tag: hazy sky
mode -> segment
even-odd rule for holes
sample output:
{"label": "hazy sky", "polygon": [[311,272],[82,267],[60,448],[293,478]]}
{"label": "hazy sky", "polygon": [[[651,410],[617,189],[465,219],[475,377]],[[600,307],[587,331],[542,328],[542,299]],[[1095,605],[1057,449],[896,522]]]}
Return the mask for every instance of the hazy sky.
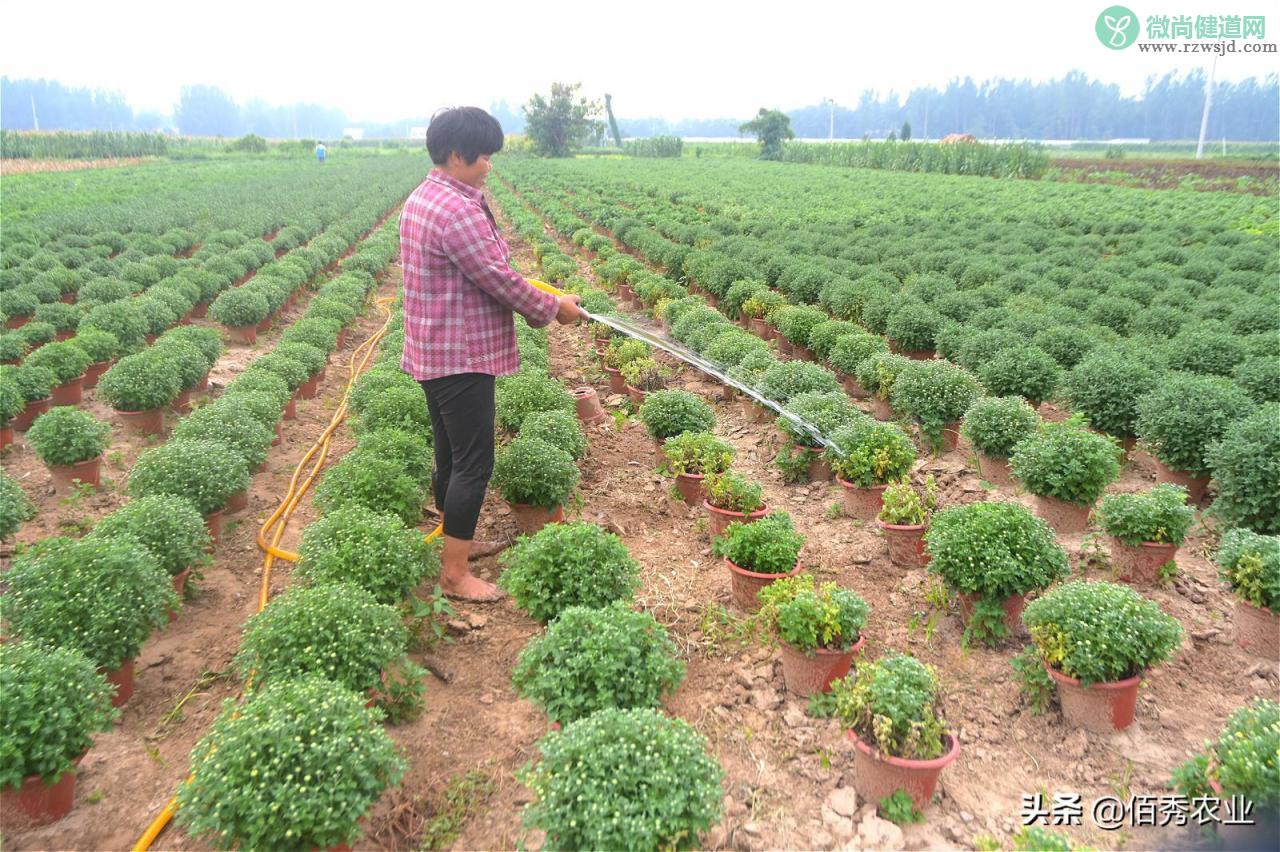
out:
{"label": "hazy sky", "polygon": [[[442,105],[523,101],[555,80],[583,82],[587,95],[612,94],[618,116],[708,117],[747,116],[763,105],[787,109],[819,102],[825,95],[852,106],[864,89],[905,91],[917,85],[942,86],[955,76],[1049,79],[1076,68],[1136,95],[1149,75],[1209,65],[1210,54],[1157,54],[1108,50],[1094,36],[1095,18],[1112,0],[1077,0],[1051,4],[1001,0],[955,4],[823,2],[768,3],[649,0],[645,2],[532,0],[484,3],[378,0],[339,4],[232,0],[204,2],[1,0],[0,72],[11,77],[47,77],[71,84],[120,90],[136,109],[170,110],[182,84],[217,84],[241,102],[257,96],[273,104],[315,102],[340,108],[354,121],[387,121],[429,114]],[[1256,0],[1200,0],[1193,3],[1128,0],[1137,15],[1267,14],[1267,41],[1280,38],[1280,5]],[[1280,71],[1280,54],[1236,54],[1218,60],[1217,79],[1233,80]]]}

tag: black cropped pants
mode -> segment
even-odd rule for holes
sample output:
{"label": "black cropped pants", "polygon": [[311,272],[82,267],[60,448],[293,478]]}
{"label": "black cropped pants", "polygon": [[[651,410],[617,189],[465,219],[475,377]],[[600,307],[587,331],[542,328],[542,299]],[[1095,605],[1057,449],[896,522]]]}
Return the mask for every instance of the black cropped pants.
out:
{"label": "black cropped pants", "polygon": [[443,516],[444,535],[465,540],[473,539],[494,462],[495,379],[491,374],[465,373],[420,382],[426,394],[434,439],[435,470],[433,476],[433,492],[436,506]]}

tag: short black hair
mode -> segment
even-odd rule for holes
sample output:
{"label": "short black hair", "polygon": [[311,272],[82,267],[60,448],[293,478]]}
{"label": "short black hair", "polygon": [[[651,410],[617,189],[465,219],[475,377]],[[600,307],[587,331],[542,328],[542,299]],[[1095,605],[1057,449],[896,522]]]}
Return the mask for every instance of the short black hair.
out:
{"label": "short black hair", "polygon": [[450,154],[455,152],[470,166],[482,155],[491,155],[501,150],[504,143],[504,134],[498,121],[484,110],[476,107],[456,107],[439,110],[432,118],[427,131],[426,143],[432,162],[437,165],[445,165]]}

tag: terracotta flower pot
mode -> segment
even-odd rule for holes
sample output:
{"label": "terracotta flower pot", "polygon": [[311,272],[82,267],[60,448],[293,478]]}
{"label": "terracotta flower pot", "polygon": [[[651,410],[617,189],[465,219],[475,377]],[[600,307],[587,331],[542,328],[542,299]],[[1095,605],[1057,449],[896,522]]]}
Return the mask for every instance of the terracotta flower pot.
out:
{"label": "terracotta flower pot", "polygon": [[1280,615],[1267,609],[1256,606],[1237,597],[1235,607],[1235,617],[1237,644],[1246,651],[1272,661],[1280,660]]}
{"label": "terracotta flower pot", "polygon": [[815,363],[819,360],[813,351],[807,347],[793,345],[793,352],[795,356],[801,360]]}
{"label": "terracotta flower pot", "polygon": [[344,349],[347,336],[347,329],[344,327],[339,330],[335,344],[335,349]]}
{"label": "terracotta flower pot", "polygon": [[291,397],[283,409],[282,418],[285,420],[292,420],[297,418],[296,397]]}
{"label": "terracotta flower pot", "polygon": [[1167,543],[1143,542],[1137,545],[1127,545],[1114,536],[1108,536],[1112,562],[1118,578],[1127,582],[1141,584],[1153,584],[1158,581],[1161,568],[1174,559],[1179,546]]}
{"label": "terracotta flower pot", "polygon": [[1057,684],[1059,698],[1065,721],[1092,732],[1105,733],[1124,730],[1133,722],[1141,675],[1113,682],[1096,683],[1086,687],[1076,680],[1046,666],[1046,671]]}
{"label": "terracotta flower pot", "polygon": [[573,388],[572,394],[575,400],[576,412],[579,419],[583,424],[589,426],[603,421],[606,415],[602,407],[596,390],[589,386]]}
{"label": "terracotta flower pot", "polygon": [[98,487],[100,483],[100,468],[103,458],[101,454],[94,458],[69,465],[49,465],[48,467],[56,494],[63,495],[74,492],[76,480],[83,484]]}
{"label": "terracotta flower pot", "polygon": [[940,452],[944,454],[955,451],[959,443],[960,437],[959,429],[961,424],[959,420],[944,424],[942,432]]}
{"label": "terracotta flower pot", "polygon": [[190,411],[191,407],[191,399],[193,391],[191,389],[187,389],[179,392],[179,393],[170,404],[169,407],[176,412],[181,413],[186,413]]}
{"label": "terracotta flower pot", "polygon": [[195,303],[189,315],[194,319],[198,319],[203,318],[207,315],[207,311],[210,303],[205,301]]}
{"label": "terracotta flower pot", "polygon": [[747,396],[740,396],[737,401],[740,413],[749,422],[757,423],[767,421],[771,412]]}
{"label": "terracotta flower pot", "polygon": [[247,325],[245,326],[227,326],[226,330],[232,342],[244,345],[251,345],[256,342],[259,328],[255,325]]}
{"label": "terracotta flower pot", "polygon": [[714,506],[704,499],[702,504],[707,511],[709,532],[712,539],[722,535],[729,524],[735,522],[750,523],[766,516],[770,511],[770,507],[766,504],[759,509],[749,514],[722,509]]}
{"label": "terracotta flower pot", "polygon": [[1156,479],[1158,483],[1169,483],[1183,486],[1188,491],[1188,503],[1197,504],[1204,496],[1210,478],[1206,476],[1194,476],[1184,471],[1171,469],[1156,457]]}
{"label": "terracotta flower pot", "polygon": [[770,339],[770,328],[764,319],[756,317],[750,317],[750,329],[753,334],[766,341]]}
{"label": "terracotta flower pot", "polygon": [[608,378],[610,391],[612,394],[622,394],[627,393],[627,385],[625,381],[622,377],[619,370],[614,368],[607,367],[603,368]]}
{"label": "terracotta flower pot", "polygon": [[832,481],[835,477],[834,473],[829,463],[820,450],[805,448],[809,458],[807,470],[808,481],[815,483]]}
{"label": "terracotta flower pot", "polygon": [[841,373],[839,379],[847,395],[855,399],[865,399],[871,396],[855,377]]}
{"label": "terracotta flower pot", "polygon": [[[256,331],[259,334],[266,333],[271,328],[272,316],[270,314],[257,324]],[[283,305],[281,310],[284,310]]]}
{"label": "terracotta flower pot", "polygon": [[676,475],[676,486],[686,504],[693,507],[705,501],[705,494],[703,484],[705,477],[700,474],[689,474],[681,473]]}
{"label": "terracotta flower pot", "polygon": [[297,397],[304,400],[314,398],[318,392],[318,377],[314,375],[308,379],[298,388]]}
{"label": "terracotta flower pot", "polygon": [[5,329],[17,329],[23,326],[31,319],[31,315],[15,315],[8,318],[5,322]]}
{"label": "terracotta flower pot", "polygon": [[222,535],[224,515],[223,510],[218,510],[204,515],[205,524],[211,538],[210,548],[216,546]]}
{"label": "terracotta flower pot", "polygon": [[884,532],[890,560],[896,566],[909,568],[922,567],[931,560],[925,549],[924,536],[928,525],[896,525],[877,520],[878,527]]}
{"label": "terracotta flower pot", "polygon": [[788,339],[780,335],[777,338],[779,353],[785,356],[794,356],[795,352],[793,345]]}
{"label": "terracotta flower pot", "polygon": [[921,361],[933,360],[935,357],[935,350],[920,350],[902,349],[898,351],[903,355],[912,360]]}
{"label": "terracotta flower pot", "polygon": [[76,771],[73,766],[61,774],[53,784],[46,784],[39,774],[24,777],[22,786],[16,789],[7,786],[0,790],[0,810],[6,814],[6,827],[11,830],[43,826],[60,820],[71,811],[74,801]]}
{"label": "terracotta flower pot", "polygon": [[25,408],[11,419],[10,424],[11,428],[19,432],[25,432],[38,417],[48,411],[51,406],[51,396],[43,399],[27,402]]}
{"label": "terracotta flower pot", "polygon": [[186,583],[193,569],[189,566],[171,578],[173,588],[179,599],[180,603],[178,608],[168,610],[168,620],[170,624],[177,618],[181,607],[181,602],[184,598]]}
{"label": "terracotta flower pot", "polygon": [[82,388],[86,390],[92,389],[96,387],[100,378],[111,366],[114,362],[112,359],[107,361],[99,362],[92,364],[87,368],[82,381]]}
{"label": "terracotta flower pot", "polygon": [[894,413],[891,405],[889,401],[878,396],[872,396],[872,414],[877,420],[886,422],[894,420]]}
{"label": "terracotta flower pot", "polygon": [[1055,498],[1035,495],[1035,511],[1057,534],[1068,535],[1082,533],[1086,530],[1089,517],[1094,505],[1082,506]]}
{"label": "terracotta flower pot", "polygon": [[757,611],[761,605],[757,596],[759,591],[766,586],[783,577],[797,576],[802,570],[799,560],[791,571],[781,574],[760,573],[748,570],[737,565],[725,557],[724,562],[731,573],[731,587],[733,602],[742,610],[749,613]]}
{"label": "terracotta flower pot", "polygon": [[223,510],[224,515],[237,513],[246,509],[248,505],[248,493],[246,488],[239,491],[235,492],[228,497],[224,505]]}
{"label": "terracotta flower pot", "polygon": [[134,659],[125,660],[116,670],[100,670],[105,677],[107,682],[116,686],[116,691],[110,703],[117,708],[126,704],[134,693]]}
{"label": "terracotta flower pot", "polygon": [[638,405],[642,405],[647,397],[649,392],[626,384],[625,388],[628,396],[632,402]]}
{"label": "terracotta flower pot", "polygon": [[784,641],[779,641],[784,679],[787,689],[797,695],[806,697],[817,693],[830,691],[831,682],[848,674],[853,658],[861,651],[866,638],[860,635],[857,641],[848,651],[835,651],[819,647],[810,655]]}
{"label": "terracotta flower pot", "polygon": [[630,304],[634,298],[634,294],[629,284],[619,284],[617,287],[617,292],[620,298]]}
{"label": "terracotta flower pot", "polygon": [[979,476],[994,485],[1005,487],[1013,487],[1015,483],[1012,475],[1010,466],[1007,458],[1003,458],[988,456],[980,452],[975,452],[979,467]]}
{"label": "terracotta flower pot", "polygon": [[883,507],[883,495],[888,486],[887,484],[868,487],[859,487],[837,476],[836,480],[842,488],[845,515],[851,518],[862,520],[874,520]]}
{"label": "terracotta flower pot", "polygon": [[125,411],[115,410],[116,414],[131,432],[141,435],[162,434],[164,429],[164,408],[157,408],[140,411]]}
{"label": "terracotta flower pot", "polygon": [[564,521],[563,506],[558,506],[553,509],[525,504],[509,503],[513,519],[521,533],[532,536],[548,523],[559,523]]}
{"label": "terracotta flower pot", "polygon": [[77,332],[73,329],[68,329],[64,330],[55,331],[55,342],[63,342],[73,337]]}
{"label": "terracotta flower pot", "polygon": [[14,443],[14,430],[12,426],[8,425],[0,427],[0,450],[3,450]]}
{"label": "terracotta flower pot", "polygon": [[[1024,632],[1021,617],[1025,604],[1025,594],[1013,594],[1004,599],[1002,604],[1005,614],[1004,623],[1010,634],[1015,636],[1020,635]],[[978,602],[983,600],[984,596],[976,593],[959,593],[957,597],[962,621],[967,628],[969,624],[974,610]]]}
{"label": "terracotta flower pot", "polygon": [[904,790],[911,798],[915,807],[922,812],[929,806],[941,771],[955,760],[959,752],[959,742],[953,734],[944,734],[944,752],[942,756],[927,760],[916,760],[887,756],[874,749],[851,731],[846,732],[855,745],[854,762],[855,788],[862,798],[870,802],[877,802],[892,795],[898,789]]}
{"label": "terracotta flower pot", "polygon": [[278,420],[274,426],[275,436],[272,441],[272,446],[277,446],[282,442],[283,436],[280,423]]}

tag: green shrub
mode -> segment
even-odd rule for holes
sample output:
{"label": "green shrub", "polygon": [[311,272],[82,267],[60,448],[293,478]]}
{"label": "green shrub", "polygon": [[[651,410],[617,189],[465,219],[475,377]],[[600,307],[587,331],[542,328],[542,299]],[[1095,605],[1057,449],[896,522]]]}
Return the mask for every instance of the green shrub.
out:
{"label": "green shrub", "polygon": [[519,778],[533,790],[536,800],[525,809],[525,823],[546,832],[545,849],[698,849],[698,834],[720,822],[723,770],[707,752],[707,742],[689,724],[648,709],[620,710],[606,709],[568,725],[563,731],[550,733],[538,743],[542,760]]}
{"label": "green shrub", "polygon": [[224,392],[223,398],[230,398],[241,394],[254,393],[266,394],[276,405],[276,410],[281,412],[293,394],[288,385],[281,377],[267,371],[248,370],[237,377],[228,384]]}
{"label": "green shrub", "polygon": [[1280,539],[1273,535],[1263,536],[1242,527],[1226,531],[1213,560],[1219,566],[1221,578],[1227,582],[1233,593],[1254,606],[1267,609],[1274,613],[1280,612]]}
{"label": "green shrub", "polygon": [[46,784],[54,784],[93,744],[93,734],[110,730],[119,713],[109,704],[113,690],[91,661],[80,652],[66,648],[50,647],[24,641],[0,642],[0,788],[9,791],[20,787],[27,776],[39,775]]}
{"label": "green shrub", "polygon": [[361,831],[359,822],[387,788],[399,782],[406,769],[393,741],[378,723],[377,711],[365,708],[365,697],[340,688],[321,677],[274,681],[239,704],[229,702],[210,730],[192,749],[190,778],[177,789],[177,817],[187,833],[227,848],[262,849],[319,849],[354,843]]}
{"label": "green shrub", "polygon": [[208,311],[208,316],[215,321],[227,327],[239,327],[256,326],[268,317],[271,309],[266,297],[254,288],[240,287],[226,290],[215,298]]}
{"label": "green shrub", "polygon": [[683,679],[686,668],[665,629],[646,612],[633,612],[624,603],[618,602],[602,607],[573,606],[563,610],[542,635],[533,637],[520,654],[511,677],[520,694],[540,706],[552,721],[569,723],[602,710],[658,707],[664,697],[673,693]]}
{"label": "green shrub", "polygon": [[1032,339],[1032,345],[1046,353],[1064,370],[1071,370],[1098,347],[1100,341],[1089,330],[1072,325],[1053,325],[1038,331]]}
{"label": "green shrub", "polygon": [[1159,380],[1158,374],[1147,366],[1121,353],[1114,351],[1103,351],[1087,356],[1068,373],[1064,380],[1065,395],[1073,411],[1082,415],[1093,428],[1120,439],[1135,437],[1138,413],[1137,402],[1143,395],[1155,389]]}
{"label": "green shrub", "polygon": [[812,655],[819,649],[843,652],[852,648],[859,638],[869,613],[869,605],[855,593],[829,581],[816,589],[812,575],[803,574],[793,577],[784,577],[765,587],[759,594],[764,616],[782,641],[805,654]]}
{"label": "green shrub", "polygon": [[1017,444],[1034,433],[1041,420],[1036,411],[1019,396],[983,397],[975,401],[965,413],[960,433],[982,454],[994,458],[1008,458]]}
{"label": "green shrub", "polygon": [[891,404],[896,411],[908,417],[918,425],[922,433],[935,449],[941,447],[944,427],[959,421],[981,394],[981,389],[977,381],[968,371],[947,361],[914,361],[904,366],[892,385]]}
{"label": "green shrub", "polygon": [[759,483],[753,481],[733,471],[725,471],[724,473],[707,475],[703,482],[704,491],[708,502],[713,506],[722,510],[747,514],[753,513],[764,506],[763,490]]}
{"label": "green shrub", "polygon": [[749,353],[769,353],[769,348],[766,342],[744,331],[734,329],[731,327],[716,336],[712,343],[702,352],[703,357],[714,364],[724,367],[736,367]]}
{"label": "green shrub", "polygon": [[153,494],[188,499],[203,516],[221,509],[229,496],[247,488],[250,480],[248,468],[242,457],[229,447],[211,440],[171,440],[161,445],[143,450],[129,474],[128,489],[131,496],[139,499]]}
{"label": "green shrub", "polygon": [[516,375],[500,378],[496,386],[496,422],[499,428],[511,433],[518,433],[527,415],[543,411],[562,411],[575,415],[576,407],[573,398],[558,380],[536,372],[521,372]]}
{"label": "green shrub", "polygon": [[70,341],[49,343],[28,355],[24,363],[28,365],[45,367],[53,372],[59,384],[64,384],[82,376],[92,361],[88,354]]}
{"label": "green shrub", "polygon": [[564,504],[572,494],[580,478],[579,472],[571,456],[562,450],[535,437],[519,436],[498,453],[494,466],[493,481],[505,500],[514,504],[523,504],[553,509]]}
{"label": "green shrub", "polygon": [[1163,377],[1160,386],[1138,399],[1136,431],[1139,438],[1159,460],[1172,469],[1184,471],[1193,476],[1204,476],[1210,473],[1206,454],[1210,446],[1225,435],[1231,423],[1248,415],[1254,408],[1253,403],[1241,389],[1227,379],[1183,373],[1170,373]]}
{"label": "green shrub", "polygon": [[271,372],[283,378],[292,392],[296,392],[300,386],[310,378],[310,374],[305,366],[299,362],[276,351],[258,358],[252,364],[252,370]]}
{"label": "green shrub", "polygon": [[182,389],[182,378],[172,367],[168,360],[156,351],[148,350],[124,357],[113,365],[101,376],[97,388],[98,396],[117,411],[144,411],[165,407],[174,401]]}
{"label": "green shrub", "polygon": [[181,390],[192,390],[206,377],[213,365],[205,356],[202,350],[192,343],[181,339],[162,336],[146,353],[166,362],[169,368],[179,377]]}
{"label": "green shrub", "polygon": [[1046,665],[1088,686],[1094,683],[1112,682],[1139,675],[1147,668],[1165,660],[1181,643],[1182,631],[1178,621],[1160,610],[1157,604],[1143,597],[1128,586],[1102,582],[1071,581],[1054,589],[1027,605],[1022,616],[1039,654]]}
{"label": "green shrub", "polygon": [[859,665],[851,675],[832,683],[837,717],[846,728],[853,730],[860,740],[886,756],[910,759],[931,759],[943,755],[945,723],[941,715],[941,697],[936,671],[908,654],[890,653],[877,660]]}
{"label": "green shrub", "polygon": [[364,432],[390,428],[416,432],[431,432],[431,420],[426,396],[420,387],[397,386],[386,388],[381,394],[366,403],[359,415],[359,431]]}
{"label": "green shrub", "polygon": [[91,414],[71,406],[58,406],[37,417],[26,434],[26,438],[41,461],[49,466],[67,466],[100,457],[110,444],[111,430],[109,424],[98,420]]}
{"label": "green shrub", "polygon": [[913,363],[908,357],[885,352],[867,356],[858,364],[855,377],[860,385],[870,394],[883,400],[890,399],[894,383],[902,371]]}
{"label": "green shrub", "polygon": [[1205,453],[1205,460],[1216,485],[1216,498],[1210,511],[1225,527],[1246,527],[1262,534],[1280,534],[1280,502],[1277,498],[1277,484],[1280,479],[1280,406],[1269,402],[1251,415],[1229,425],[1221,439],[1210,445]]}
{"label": "green shrub", "polygon": [[1233,712],[1216,740],[1207,744],[1211,757],[1209,773],[1221,787],[1223,797],[1242,796],[1262,811],[1254,818],[1264,822],[1280,803],[1280,720],[1280,703],[1264,698],[1255,698],[1251,703]]}
{"label": "green shrub", "polygon": [[1216,330],[1203,326],[1185,328],[1169,340],[1167,349],[1169,370],[1184,371],[1205,375],[1230,376],[1237,365],[1244,361],[1248,355],[1247,346],[1243,339],[1229,332]]}
{"label": "green shrub", "polygon": [[1120,472],[1120,450],[1113,439],[1087,431],[1071,422],[1042,424],[1039,430],[1019,443],[1009,459],[1012,472],[1032,494],[1058,499],[1080,506],[1091,506]]}
{"label": "green shrub", "polygon": [[566,411],[557,410],[536,412],[526,417],[520,431],[520,436],[537,438],[561,449],[570,455],[575,461],[581,459],[587,450],[588,444],[587,438],[577,417]]}
{"label": "green shrub", "polygon": [[907,478],[889,485],[882,494],[882,507],[876,518],[884,523],[894,525],[924,525],[928,522],[936,505],[936,483],[932,474],[926,476],[923,491],[919,490]]}
{"label": "green shrub", "polygon": [[356,379],[348,398],[349,410],[358,416],[362,415],[370,403],[392,388],[402,389],[406,392],[415,391],[425,399],[425,395],[421,386],[398,367],[376,367],[367,371]]}
{"label": "green shrub", "polygon": [[435,548],[428,544],[420,531],[407,527],[394,515],[379,513],[358,504],[334,509],[305,529],[301,540],[296,575],[302,580],[315,584],[351,583],[372,594],[380,604],[396,604],[422,583],[435,579],[439,572],[439,558]]}
{"label": "green shrub", "polygon": [[314,501],[324,514],[328,514],[349,506],[360,506],[376,512],[394,515],[407,526],[416,525],[422,516],[424,495],[419,483],[395,461],[383,459],[354,457],[350,453],[327,471],[315,490]]}
{"label": "green shrub", "polygon": [[274,429],[246,415],[242,407],[234,404],[234,398],[199,408],[184,417],[173,430],[171,440],[205,440],[223,445],[232,450],[243,460],[248,469],[253,470],[265,461],[274,437]]}
{"label": "green shrub", "polygon": [[898,480],[908,475],[916,460],[915,448],[909,436],[896,424],[884,423],[865,418],[837,431],[830,440],[836,449],[828,449],[826,457],[833,470],[839,477],[856,486],[866,488]]}
{"label": "green shrub", "polygon": [[97,329],[112,334],[118,341],[123,352],[134,351],[144,344],[147,327],[142,315],[135,307],[132,299],[100,305],[91,308],[81,321],[77,331],[81,333],[89,329]]}
{"label": "green shrub", "polygon": [[0,540],[7,539],[15,533],[23,522],[35,516],[36,512],[35,507],[16,480],[0,470]]}
{"label": "green shrub", "polygon": [[820,362],[826,362],[838,341],[843,337],[849,335],[855,335],[862,331],[856,324],[841,320],[827,319],[816,325],[810,332],[808,341],[806,345]]}
{"label": "green shrub", "polygon": [[663,450],[669,462],[672,474],[706,475],[724,473],[733,461],[735,451],[732,445],[709,432],[685,432],[667,439],[663,444]]}
{"label": "green shrub", "polygon": [[39,305],[35,310],[32,318],[36,321],[48,323],[60,332],[74,330],[85,312],[82,306],[57,302]]}
{"label": "green shrub", "polygon": [[827,363],[835,370],[849,376],[856,376],[860,364],[871,356],[879,354],[888,354],[888,346],[882,337],[861,331],[838,337],[827,357]]}
{"label": "green shrub", "polygon": [[372,458],[393,462],[425,491],[431,487],[434,464],[434,456],[430,432],[409,432],[398,429],[379,429],[361,435],[359,443],[348,455],[355,458]]}
{"label": "green shrub", "polygon": [[257,688],[277,680],[315,674],[360,695],[380,685],[383,669],[404,656],[410,635],[395,607],[380,603],[368,591],[350,583],[334,583],[307,587],[291,587],[250,618],[246,624],[235,662],[243,679],[252,677]]}
{"label": "green shrub", "polygon": [[168,623],[167,611],[179,605],[170,580],[147,551],[131,540],[86,538],[79,540],[56,537],[47,539],[16,558],[4,578],[9,590],[0,600],[0,610],[14,636],[57,647],[82,651],[96,666],[111,670],[136,657],[150,633]]}
{"label": "green shrub", "polygon": [[297,342],[281,342],[273,350],[300,363],[307,369],[309,376],[314,376],[326,367],[328,358],[325,351],[314,346]]}
{"label": "green shrub", "polygon": [[78,331],[76,335],[67,341],[85,352],[90,358],[93,364],[104,363],[117,357],[121,351],[119,342],[111,333],[97,329],[83,329]]}
{"label": "green shrub", "polygon": [[639,567],[618,537],[593,524],[583,522],[548,524],[533,536],[522,536],[501,558],[504,568],[498,584],[511,593],[517,606],[544,624],[553,620],[572,606],[603,607],[617,601],[630,600],[639,583]]}
{"label": "green shrub", "polygon": [[1033,346],[1014,346],[1002,350],[978,369],[978,374],[988,393],[997,396],[1021,396],[1036,404],[1052,397],[1059,383],[1061,371],[1056,361],[1046,353]]}
{"label": "green shrub", "polygon": [[0,292],[0,312],[7,317],[14,317],[31,316],[39,306],[40,301],[36,294],[25,287],[21,289],[9,290]]}
{"label": "green shrub", "polygon": [[0,378],[0,428],[7,427],[12,419],[21,413],[26,408],[26,402],[16,383],[8,379],[7,375]]}
{"label": "green shrub", "polygon": [[30,350],[30,344],[19,334],[8,332],[0,333],[0,361],[20,361]]}
{"label": "green shrub", "polygon": [[807,347],[812,330],[822,323],[829,321],[829,316],[823,311],[817,308],[808,306],[788,306],[778,310],[775,316],[775,323],[779,332],[787,341],[796,346]]}
{"label": "green shrub", "polygon": [[167,574],[175,576],[187,568],[204,560],[210,537],[201,515],[193,504],[187,500],[166,494],[157,494],[132,500],[99,520],[90,535],[97,538],[110,539],[122,538],[131,539],[147,551]]}
{"label": "green shrub", "polygon": [[932,351],[935,347],[935,336],[944,321],[943,316],[930,306],[916,300],[908,300],[889,314],[885,326],[885,334],[903,350],[918,351]]}
{"label": "green shrub", "polygon": [[680,390],[665,390],[651,393],[639,409],[639,416],[649,434],[656,441],[662,441],[686,432],[708,432],[715,426],[715,412],[702,398],[688,392]]}
{"label": "green shrub", "polygon": [[1256,403],[1280,402],[1280,358],[1273,356],[1257,356],[1244,361],[1235,368],[1232,374],[1234,380]]}
{"label": "green shrub", "polygon": [[605,366],[615,369],[619,369],[623,366],[638,359],[650,357],[650,347],[642,341],[623,337],[614,337],[606,348],[604,358]]}
{"label": "green shrub", "polygon": [[805,537],[795,529],[790,515],[784,512],[775,512],[751,523],[733,522],[729,524],[723,535],[714,540],[712,549],[716,556],[724,558],[743,569],[761,574],[787,574],[796,568]]}
{"label": "green shrub", "polygon": [[645,357],[636,359],[625,364],[620,368],[620,372],[627,385],[645,391],[657,391],[666,387],[672,376],[672,372],[653,358]]}
{"label": "green shrub", "polygon": [[1105,495],[1097,511],[1098,522],[1108,534],[1128,545],[1137,545],[1144,542],[1154,542],[1181,545],[1195,518],[1195,511],[1187,505],[1187,490],[1178,485],[1160,484],[1144,492],[1136,493]]}
{"label": "green shrub", "polygon": [[803,393],[813,391],[840,391],[840,385],[833,373],[817,364],[803,361],[784,361],[775,363],[765,370],[760,379],[759,390],[767,398],[782,404]]}
{"label": "green shrub", "polygon": [[49,398],[53,387],[57,384],[57,378],[53,371],[46,367],[23,364],[14,369],[5,371],[8,375],[18,393],[25,402],[33,402]]}
{"label": "green shrub", "polygon": [[[833,435],[841,429],[868,418],[851,403],[844,391],[810,391],[794,396],[787,404],[787,410],[814,428],[824,437]],[[786,417],[778,417],[778,427],[794,444],[816,448],[820,446],[809,432],[801,429]]]}

